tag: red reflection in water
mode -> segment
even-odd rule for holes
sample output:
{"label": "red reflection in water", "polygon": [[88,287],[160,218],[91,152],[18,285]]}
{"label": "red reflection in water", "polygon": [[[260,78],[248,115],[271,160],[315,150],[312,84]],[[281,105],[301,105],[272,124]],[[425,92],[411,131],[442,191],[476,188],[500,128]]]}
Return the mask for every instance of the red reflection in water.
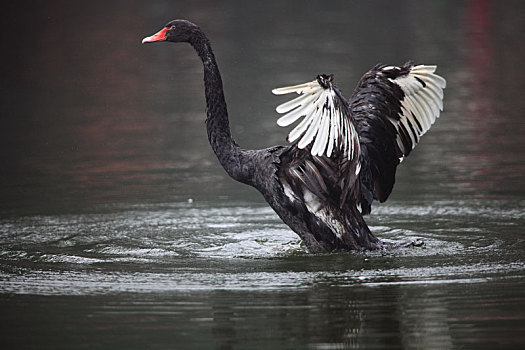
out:
{"label": "red reflection in water", "polygon": [[[467,153],[465,159],[461,162],[470,173],[465,175],[472,181],[470,185],[480,190],[480,196],[486,192],[497,191],[504,188],[513,182],[519,184],[519,179],[525,171],[525,165],[517,159],[520,155],[515,154],[515,148],[520,146],[513,134],[508,134],[514,126],[518,127],[514,116],[505,112],[508,107],[504,105],[517,102],[511,97],[516,95],[516,91],[505,81],[499,78],[500,71],[516,70],[513,66],[501,59],[502,53],[510,49],[500,44],[506,40],[501,31],[507,25],[506,21],[513,16],[512,10],[505,6],[500,6],[488,0],[469,0],[467,4],[465,16],[464,27],[466,42],[466,54],[465,58],[467,79],[464,83],[468,90],[465,103],[467,115],[461,116],[469,119],[472,131],[470,135],[472,144],[466,147],[473,147],[473,153]],[[512,28],[513,32],[519,28]]]}
{"label": "red reflection in water", "polygon": [[144,75],[139,59],[131,54],[139,48],[141,35],[136,30],[144,19],[139,16],[129,16],[129,12],[121,11],[109,4],[100,10],[95,6],[67,4],[60,6],[52,2],[42,4],[41,13],[42,21],[32,39],[32,54],[24,64],[31,69],[26,74],[27,85],[25,89],[29,126],[15,142],[29,148],[22,158],[16,159],[16,169],[26,177],[29,186],[45,189],[50,201],[79,200],[70,194],[76,193],[83,197],[102,197],[121,196],[126,193],[133,197],[133,191],[144,194],[149,192],[139,188],[154,171],[167,167],[159,148],[167,122],[161,114],[147,110],[142,102],[148,96],[144,91]]}
{"label": "red reflection in water", "polygon": [[467,63],[470,73],[469,87],[472,97],[474,103],[469,105],[471,113],[475,113],[482,119],[487,118],[491,118],[493,110],[492,101],[494,97],[492,89],[494,84],[492,80],[493,74],[493,48],[491,35],[492,27],[492,23],[490,3],[488,0],[470,0],[468,3],[466,17]]}

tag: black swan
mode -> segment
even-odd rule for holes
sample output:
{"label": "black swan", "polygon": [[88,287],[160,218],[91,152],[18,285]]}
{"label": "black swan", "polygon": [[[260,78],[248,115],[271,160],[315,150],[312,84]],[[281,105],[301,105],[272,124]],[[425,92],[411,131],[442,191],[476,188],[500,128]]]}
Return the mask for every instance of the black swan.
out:
{"label": "black swan", "polygon": [[337,88],[332,75],[319,75],[311,82],[273,90],[274,94],[298,93],[298,97],[277,107],[277,113],[286,113],[276,122],[281,126],[288,126],[301,120],[288,135],[289,146],[276,146],[260,150],[246,150],[239,147],[231,135],[221,76],[209,40],[198,26],[186,20],[173,20],[157,33],[143,39],[142,43],[165,41],[190,43],[203,62],[206,105],[206,125],[209,142],[220,163],[233,179],[256,188],[279,216],[304,242],[310,252],[327,252],[385,248],[394,245],[381,241],[372,234],[362,216],[370,213],[373,199],[384,202],[392,191],[397,166],[411,151],[435,121],[443,107],[443,91],[447,81],[434,73],[436,66],[415,65],[409,61],[402,66],[377,65],[362,77],[350,99],[345,99]]}

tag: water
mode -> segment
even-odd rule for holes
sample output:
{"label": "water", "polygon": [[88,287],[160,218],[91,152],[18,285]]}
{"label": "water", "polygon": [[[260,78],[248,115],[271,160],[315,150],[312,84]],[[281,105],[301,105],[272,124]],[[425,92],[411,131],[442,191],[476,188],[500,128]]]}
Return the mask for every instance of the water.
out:
{"label": "water", "polygon": [[[348,348],[521,349],[525,343],[525,238],[525,164],[524,81],[520,68],[525,56],[525,14],[522,2],[458,1],[424,2],[268,2],[260,3],[143,1],[77,4],[50,1],[32,5],[29,12],[21,2],[2,12],[13,14],[2,21],[2,41],[6,47],[2,60],[0,153],[0,342],[3,348],[106,348],[110,349],[273,348],[344,349]],[[272,88],[309,79],[320,73],[332,73],[347,96],[361,75],[377,62],[399,64],[409,59],[439,66],[438,71],[448,79],[444,114],[400,167],[394,192],[386,204],[376,205],[367,220],[374,234],[389,240],[422,239],[425,245],[388,252],[308,255],[298,238],[277,217],[254,190],[230,180],[219,167],[205,139],[201,66],[192,50],[184,45],[140,45],[140,40],[177,16],[198,22],[210,36],[223,74],[234,137],[246,148],[259,148],[281,143],[286,133],[274,124],[278,116],[272,109],[281,101],[270,93]]]}

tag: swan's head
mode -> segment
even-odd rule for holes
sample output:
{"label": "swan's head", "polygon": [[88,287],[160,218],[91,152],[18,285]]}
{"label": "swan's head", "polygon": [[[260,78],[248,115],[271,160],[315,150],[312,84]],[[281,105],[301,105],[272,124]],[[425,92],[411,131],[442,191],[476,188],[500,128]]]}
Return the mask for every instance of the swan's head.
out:
{"label": "swan's head", "polygon": [[162,29],[154,35],[147,37],[142,40],[142,43],[148,43],[161,41],[180,42],[189,42],[192,38],[194,33],[200,31],[199,27],[193,23],[186,20],[177,19],[170,22]]}

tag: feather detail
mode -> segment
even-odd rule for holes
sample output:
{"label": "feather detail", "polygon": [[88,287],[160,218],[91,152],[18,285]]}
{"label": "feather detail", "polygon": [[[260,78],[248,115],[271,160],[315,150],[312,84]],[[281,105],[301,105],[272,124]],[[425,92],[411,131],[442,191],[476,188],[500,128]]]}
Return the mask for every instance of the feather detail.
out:
{"label": "feather detail", "polygon": [[[404,98],[401,101],[401,115],[399,115],[399,120],[388,119],[394,126],[398,133],[396,142],[404,156],[408,155],[412,149],[416,146],[420,139],[430,128],[439,116],[443,108],[443,90],[446,86],[446,82],[444,78],[434,73],[437,67],[428,65],[418,65],[410,68],[407,74],[404,74],[388,80],[400,87],[404,94]],[[401,68],[391,66],[381,68],[381,71],[387,73],[394,70],[401,71]],[[411,145],[406,144],[402,138],[410,139]]]}
{"label": "feather detail", "polygon": [[272,92],[277,95],[295,93],[299,94],[299,96],[278,106],[275,111],[284,115],[277,120],[278,125],[284,127],[288,126],[303,118],[297,126],[291,130],[287,138],[288,142],[297,142],[297,147],[302,150],[311,145],[311,155],[332,157],[333,152],[337,150],[342,152],[349,160],[360,153],[353,150],[359,148],[359,138],[351,121],[348,105],[334,85],[332,76],[320,75],[317,80],[293,86],[274,89]]}
{"label": "feather detail", "polygon": [[350,100],[351,120],[359,135],[360,139],[361,167],[359,175],[361,182],[360,191],[361,195],[360,202],[364,213],[369,213],[373,199],[383,202],[389,197],[394,185],[397,166],[412,150],[419,142],[421,138],[431,127],[443,109],[443,90],[446,86],[446,80],[435,73],[437,67],[432,65],[418,65],[414,66],[410,61],[401,66],[385,65],[379,64],[363,75],[358,84]]}

